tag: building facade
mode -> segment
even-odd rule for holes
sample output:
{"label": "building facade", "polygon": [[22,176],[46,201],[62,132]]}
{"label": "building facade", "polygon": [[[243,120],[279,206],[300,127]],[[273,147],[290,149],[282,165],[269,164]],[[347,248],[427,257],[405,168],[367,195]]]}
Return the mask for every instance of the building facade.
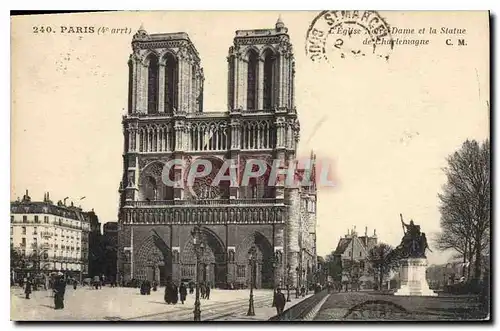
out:
{"label": "building facade", "polygon": [[32,201],[27,191],[23,198],[11,203],[11,224],[10,229],[11,248],[18,253],[23,261],[24,267],[17,271],[24,272],[29,271],[48,274],[49,272],[60,271],[70,276],[79,277],[88,274],[88,235],[90,228],[88,215],[81,208],[71,205],[67,206],[61,201],[54,205],[50,199],[49,192],[45,194],[43,201]]}
{"label": "building facade", "polygon": [[[273,29],[237,31],[228,53],[228,110],[219,112],[203,112],[203,93],[204,75],[198,52],[186,33],[149,34],[141,27],[133,37],[129,68],[128,113],[123,117],[124,147],[123,159],[124,169],[120,190],[118,269],[122,279],[154,279],[163,284],[170,277],[174,282],[195,279],[196,260],[191,232],[196,224],[202,227],[204,247],[200,271],[202,279],[218,287],[248,285],[251,275],[248,259],[251,247],[257,248],[257,263],[253,276],[256,287],[270,287],[280,284],[296,285],[310,278],[316,264],[316,188],[313,171],[298,170],[295,174],[308,182],[302,185],[288,185],[280,180],[275,186],[269,183],[271,165],[277,160],[285,167],[295,166],[300,129],[294,98],[295,65],[291,42],[284,24],[279,20]],[[232,161],[231,169],[240,179],[246,165],[257,159],[267,165],[262,176],[250,179],[248,186],[227,179],[216,186],[210,185],[227,159]],[[195,179],[193,185],[184,185],[189,167],[207,159],[213,170],[205,177]],[[178,162],[168,171],[165,166],[171,160]],[[165,176],[177,184],[165,185]]]}
{"label": "building facade", "polygon": [[89,244],[89,271],[88,273],[90,277],[99,276],[103,275],[104,252],[102,246],[102,241],[101,224],[98,217],[93,210],[87,213],[89,220],[90,226],[90,230],[88,238]]}
{"label": "building facade", "polygon": [[342,267],[342,283],[349,283],[354,279],[361,288],[372,288],[374,278],[369,272],[368,254],[371,248],[377,245],[378,238],[377,240],[376,230],[375,229],[372,236],[368,236],[368,230],[366,227],[364,236],[359,236],[355,229],[348,231],[344,237],[339,239],[334,255],[337,261]]}
{"label": "building facade", "polygon": [[117,271],[117,260],[118,238],[118,222],[106,222],[103,227],[103,238],[104,260],[104,275],[109,279],[116,279]]}

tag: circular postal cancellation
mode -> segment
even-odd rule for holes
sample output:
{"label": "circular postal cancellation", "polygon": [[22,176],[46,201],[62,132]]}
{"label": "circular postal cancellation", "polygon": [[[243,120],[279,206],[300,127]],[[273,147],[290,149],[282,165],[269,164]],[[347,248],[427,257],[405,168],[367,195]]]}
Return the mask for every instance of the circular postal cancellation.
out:
{"label": "circular postal cancellation", "polygon": [[332,65],[339,60],[351,58],[375,57],[388,60],[394,45],[393,40],[390,34],[390,27],[382,17],[375,11],[323,11],[312,21],[307,32],[306,43],[306,51],[307,55],[312,61],[317,62],[326,61]]}

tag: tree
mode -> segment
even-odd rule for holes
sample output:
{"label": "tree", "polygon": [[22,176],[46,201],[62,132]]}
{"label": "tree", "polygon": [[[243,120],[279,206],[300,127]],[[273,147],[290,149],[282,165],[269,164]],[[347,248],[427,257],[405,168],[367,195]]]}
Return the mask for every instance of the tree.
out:
{"label": "tree", "polygon": [[16,249],[12,247],[11,246],[10,252],[10,256],[11,268],[16,269],[24,267],[22,265],[22,263],[23,259],[21,253]]}
{"label": "tree", "polygon": [[481,144],[474,140],[466,140],[460,149],[447,158],[448,165],[444,170],[447,177],[447,182],[443,187],[443,193],[438,195],[441,202],[440,208],[441,216],[441,231],[436,241],[438,248],[442,250],[453,249],[463,256],[464,263],[474,261],[474,279],[478,281],[481,277],[482,254],[489,246],[491,203],[490,188],[490,144],[488,139]]}
{"label": "tree", "polygon": [[358,288],[358,287],[362,273],[360,261],[354,260],[345,260],[342,265],[342,273],[345,277],[347,279],[347,283],[351,285],[351,292],[354,288]]}
{"label": "tree", "polygon": [[336,282],[341,281],[342,275],[342,265],[340,261],[340,256],[336,256],[333,251],[325,257],[325,264],[328,271],[328,276],[331,276],[334,282],[335,281]]}
{"label": "tree", "polygon": [[377,284],[379,289],[381,289],[384,279],[390,272],[398,267],[398,260],[393,252],[393,248],[389,245],[384,243],[380,243],[369,250],[367,259],[370,264],[371,268],[369,268],[370,272],[373,274],[375,283]]}

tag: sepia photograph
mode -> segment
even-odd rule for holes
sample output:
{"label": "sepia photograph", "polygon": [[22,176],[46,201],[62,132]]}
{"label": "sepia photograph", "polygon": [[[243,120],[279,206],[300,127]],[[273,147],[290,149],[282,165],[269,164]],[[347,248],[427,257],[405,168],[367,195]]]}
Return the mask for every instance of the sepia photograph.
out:
{"label": "sepia photograph", "polygon": [[489,11],[392,11],[360,10],[262,11],[119,11],[48,13],[11,13],[10,234],[10,321],[195,322],[354,322],[491,321],[491,271],[490,16]]}

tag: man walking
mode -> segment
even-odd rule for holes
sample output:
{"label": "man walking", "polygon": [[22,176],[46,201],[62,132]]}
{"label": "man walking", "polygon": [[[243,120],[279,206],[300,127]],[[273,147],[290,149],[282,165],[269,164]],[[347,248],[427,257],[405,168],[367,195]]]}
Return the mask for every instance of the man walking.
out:
{"label": "man walking", "polygon": [[181,303],[184,304],[184,302],[186,299],[187,293],[187,289],[185,284],[183,283],[182,282],[179,288],[179,292],[180,298]]}
{"label": "man walking", "polygon": [[25,286],[25,291],[26,299],[30,299],[30,295],[32,292],[32,281],[29,279],[27,279]]}
{"label": "man walking", "polygon": [[274,298],[275,305],[276,307],[278,317],[279,316],[283,313],[286,302],[286,299],[280,288],[277,288],[276,291]]}
{"label": "man walking", "polygon": [[64,307],[64,298],[66,286],[66,282],[63,278],[63,274],[59,273],[56,280],[54,284],[54,300],[55,308],[56,310],[65,308]]}
{"label": "man walking", "polygon": [[201,298],[204,299],[205,299],[205,295],[206,291],[205,286],[202,282],[201,284],[200,282],[199,287],[201,294]]}
{"label": "man walking", "polygon": [[210,291],[211,291],[210,287],[210,283],[208,283],[206,284],[205,293],[205,297],[208,301],[210,298]]}

